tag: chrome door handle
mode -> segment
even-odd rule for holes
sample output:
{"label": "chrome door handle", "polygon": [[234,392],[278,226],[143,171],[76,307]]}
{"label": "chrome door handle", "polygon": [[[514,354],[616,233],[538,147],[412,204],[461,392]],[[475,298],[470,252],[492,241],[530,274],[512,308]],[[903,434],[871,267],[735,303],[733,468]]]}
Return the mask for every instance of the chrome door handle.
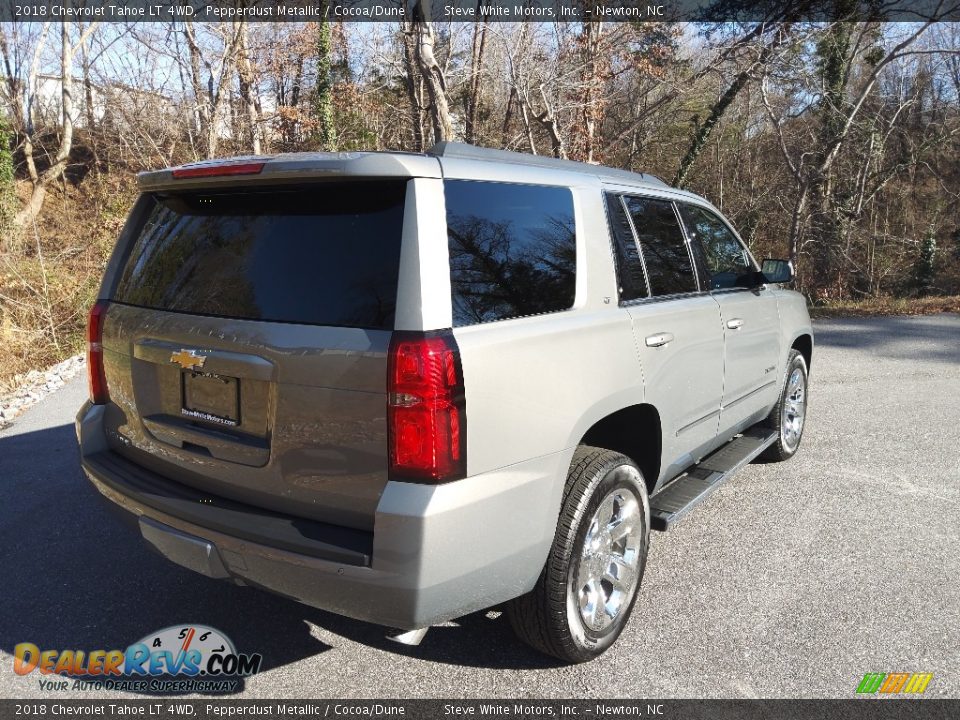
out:
{"label": "chrome door handle", "polygon": [[667,332],[663,332],[645,337],[645,343],[647,347],[660,347],[665,345],[674,340],[673,334]]}
{"label": "chrome door handle", "polygon": [[735,330],[739,330],[743,325],[743,319],[735,318],[727,321],[726,326],[728,329]]}

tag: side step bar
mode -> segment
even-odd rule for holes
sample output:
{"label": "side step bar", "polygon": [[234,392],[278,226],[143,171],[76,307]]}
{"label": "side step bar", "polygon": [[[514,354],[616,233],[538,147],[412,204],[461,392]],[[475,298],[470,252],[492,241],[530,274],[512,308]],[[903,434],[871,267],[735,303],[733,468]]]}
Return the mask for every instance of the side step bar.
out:
{"label": "side step bar", "polygon": [[754,426],[732,440],[666,485],[650,498],[651,529],[665,531],[715,491],[740,468],[749,463],[776,440],[778,431]]}

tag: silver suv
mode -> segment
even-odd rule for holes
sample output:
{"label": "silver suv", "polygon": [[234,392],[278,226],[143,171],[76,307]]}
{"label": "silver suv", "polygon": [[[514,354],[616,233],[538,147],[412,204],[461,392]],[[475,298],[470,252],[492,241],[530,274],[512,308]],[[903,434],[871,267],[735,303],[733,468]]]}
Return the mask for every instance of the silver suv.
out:
{"label": "silver suv", "polygon": [[593,659],[613,643],[628,621],[644,569],[651,528],[664,531],[752,458],[787,459],[800,445],[813,340],[804,299],[780,286],[793,276],[786,261],[756,263],[733,229],[707,201],[648,175],[443,142],[426,154],[380,153],[303,154],[210,161],[139,175],[142,192],[118,241],[89,321],[90,396],[76,422],[84,469],[96,489],[135,520],[145,541],[175,563],[212,577],[264,588],[326,610],[388,626],[401,641],[416,642],[430,625],[502,603],[517,634],[537,649],[573,663]]}

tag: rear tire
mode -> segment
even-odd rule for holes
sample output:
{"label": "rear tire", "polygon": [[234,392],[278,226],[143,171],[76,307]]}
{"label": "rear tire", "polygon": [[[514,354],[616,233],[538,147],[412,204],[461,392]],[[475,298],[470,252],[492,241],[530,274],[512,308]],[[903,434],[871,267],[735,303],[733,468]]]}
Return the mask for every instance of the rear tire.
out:
{"label": "rear tire", "polygon": [[519,638],[541,652],[571,663],[585,662],[599,656],[614,643],[626,625],[633,607],[643,574],[649,546],[649,507],[645,482],[637,465],[624,455],[600,448],[581,446],[575,451],[568,477],[554,542],[537,584],[531,592],[510,602],[506,609],[511,625]]}
{"label": "rear tire", "polygon": [[806,362],[802,354],[795,349],[790,352],[782,391],[778,401],[765,421],[765,425],[778,432],[775,442],[760,455],[761,460],[769,462],[778,462],[790,459],[799,449],[805,424],[807,403],[808,375]]}

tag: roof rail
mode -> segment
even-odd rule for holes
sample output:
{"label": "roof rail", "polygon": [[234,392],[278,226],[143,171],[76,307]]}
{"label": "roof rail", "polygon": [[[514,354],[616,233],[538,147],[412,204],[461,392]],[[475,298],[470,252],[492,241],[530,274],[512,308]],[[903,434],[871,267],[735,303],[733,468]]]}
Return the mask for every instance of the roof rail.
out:
{"label": "roof rail", "polygon": [[440,158],[451,158],[497,162],[555,169],[570,172],[585,173],[605,179],[662,186],[669,186],[663,180],[651,174],[641,173],[582,162],[481,147],[463,143],[448,141],[440,141],[428,150],[426,154]]}

